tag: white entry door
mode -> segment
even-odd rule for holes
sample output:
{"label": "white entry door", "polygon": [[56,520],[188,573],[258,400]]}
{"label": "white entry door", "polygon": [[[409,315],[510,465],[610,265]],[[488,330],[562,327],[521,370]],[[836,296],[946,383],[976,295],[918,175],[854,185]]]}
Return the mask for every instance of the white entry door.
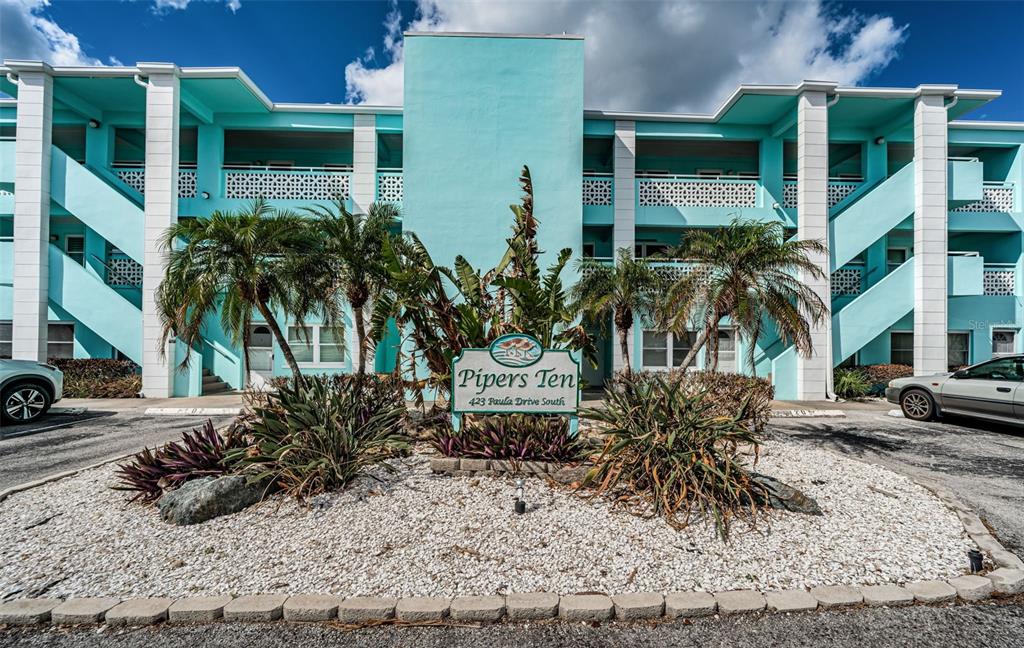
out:
{"label": "white entry door", "polygon": [[264,324],[255,324],[250,326],[250,370],[264,376],[269,377],[273,372],[273,336],[268,326]]}

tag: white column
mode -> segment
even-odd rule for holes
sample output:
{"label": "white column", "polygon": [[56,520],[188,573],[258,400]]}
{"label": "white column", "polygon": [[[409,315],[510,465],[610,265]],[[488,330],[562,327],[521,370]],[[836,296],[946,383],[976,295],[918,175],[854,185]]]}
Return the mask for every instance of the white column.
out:
{"label": "white column", "polygon": [[[825,90],[806,90],[798,97],[797,146],[797,200],[798,238],[802,240],[817,240],[828,245],[828,214],[827,193],[828,171],[828,121],[827,96]],[[826,397],[831,367],[831,319],[828,315],[822,323],[811,328],[812,353],[809,357],[797,356],[796,394],[798,400],[821,400]],[[830,283],[830,258],[827,252],[811,255],[811,260],[824,272],[824,278],[815,278],[804,273],[798,278],[817,294],[826,305],[831,304]]]}
{"label": "white column", "polygon": [[8,64],[18,75],[15,157],[14,220],[13,317],[12,358],[41,361],[46,359],[48,314],[50,195],[53,79],[49,65],[36,62]]}
{"label": "white column", "polygon": [[[613,257],[617,257],[619,248],[625,248],[633,254],[635,239],[635,206],[636,136],[635,121],[616,121],[614,131],[613,156],[613,169],[614,173],[613,186],[614,213],[613,234]],[[617,340],[617,331],[612,323],[613,371],[621,371],[624,367],[624,358]]]}
{"label": "white column", "polygon": [[[365,213],[376,198],[377,148],[376,120],[374,114],[355,114],[354,119],[353,142],[353,167],[351,193],[354,211]],[[350,345],[354,372],[357,368],[359,360],[358,340],[354,323],[349,332]],[[373,371],[374,355],[373,347],[367,349],[366,363],[369,371]],[[364,308],[364,323],[368,317],[370,305]]]}
{"label": "white column", "polygon": [[161,354],[161,339],[162,327],[155,299],[156,290],[164,275],[167,254],[161,248],[161,242],[166,229],[178,220],[178,187],[180,84],[177,65],[163,63],[141,64],[137,65],[143,76],[148,77],[146,96],[145,173],[144,213],[145,223],[144,259],[142,301],[143,337],[142,389],[145,396],[151,398],[164,398],[172,395],[174,354],[172,345],[168,345],[165,353]]}
{"label": "white column", "polygon": [[377,139],[374,114],[355,114],[354,119],[353,142],[353,167],[351,191],[351,195],[355,211],[365,213],[376,196],[377,150]]}
{"label": "white column", "polygon": [[945,89],[939,88],[932,89],[922,88],[922,93],[915,101],[914,130],[915,215],[914,220],[915,294],[914,327],[914,374],[923,374],[947,371],[947,225],[948,213],[947,180],[947,114],[944,95]]}

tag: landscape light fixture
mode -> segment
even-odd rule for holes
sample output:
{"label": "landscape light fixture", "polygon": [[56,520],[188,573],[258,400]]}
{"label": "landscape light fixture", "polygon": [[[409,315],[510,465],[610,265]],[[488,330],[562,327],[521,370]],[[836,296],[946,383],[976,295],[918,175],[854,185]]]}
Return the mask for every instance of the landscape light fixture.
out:
{"label": "landscape light fixture", "polygon": [[981,571],[983,567],[983,556],[981,552],[976,549],[971,549],[968,551],[968,555],[971,573],[977,573]]}
{"label": "landscape light fixture", "polygon": [[101,123],[97,120],[93,118],[94,119],[89,119],[88,124],[89,128],[95,129],[99,127]]}
{"label": "landscape light fixture", "polygon": [[524,479],[520,478],[515,481],[517,490],[516,490],[515,513],[520,515],[525,513],[526,509],[526,504],[523,498]]}

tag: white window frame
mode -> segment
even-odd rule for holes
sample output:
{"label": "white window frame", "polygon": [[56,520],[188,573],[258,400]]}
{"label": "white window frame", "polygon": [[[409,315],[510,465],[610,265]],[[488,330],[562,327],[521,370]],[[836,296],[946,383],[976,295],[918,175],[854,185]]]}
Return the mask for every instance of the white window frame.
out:
{"label": "white window frame", "polygon": [[741,373],[740,337],[738,331],[735,327],[730,326],[728,327],[720,327],[719,333],[725,332],[731,334],[733,338],[733,358],[732,367],[727,367],[721,364],[721,349],[719,352],[719,365],[718,370],[724,372],[737,373]]}
{"label": "white window frame", "polygon": [[[903,246],[887,246],[886,251],[886,261],[887,267],[890,272],[899,267],[911,257],[911,248]],[[894,263],[889,261],[889,250],[900,250],[904,252],[904,261],[900,263]]]}
{"label": "white window frame", "polygon": [[[85,236],[83,235],[70,234],[65,236],[65,243],[64,248],[65,254],[77,262],[81,265],[85,266]],[[81,252],[70,252],[70,242],[73,240],[77,240],[81,242]],[[81,260],[75,259],[74,254],[81,254]]]}
{"label": "white window frame", "polygon": [[[947,361],[950,366],[967,366],[971,364],[972,347],[971,342],[971,335],[969,331],[957,330],[947,331]],[[952,362],[949,354],[950,350],[950,340],[951,336],[965,336],[967,341],[966,346],[966,358],[963,365],[956,365]]]}
{"label": "white window frame", "polygon": [[[634,243],[634,254],[638,258],[646,259],[650,257],[652,253],[647,249],[651,246],[661,248],[661,252],[667,252],[673,248],[671,244],[656,242],[658,241],[638,241]],[[638,249],[641,254],[637,255]]]}
{"label": "white window frame", "polygon": [[340,343],[330,346],[340,346],[342,350],[342,361],[321,362],[321,329],[330,327],[320,324],[307,324],[302,327],[294,324],[289,324],[287,333],[291,341],[291,330],[298,328],[307,328],[311,329],[311,337],[309,342],[312,347],[313,355],[312,361],[301,361],[297,363],[301,367],[332,368],[344,368],[348,365],[344,359],[347,355],[349,351],[348,347],[344,342],[346,335],[346,330],[344,326],[332,327],[338,329],[339,333],[336,339],[340,340]]}
{"label": "white window frame", "polygon": [[[651,371],[669,371],[681,368],[681,365],[673,365],[673,353],[675,344],[675,333],[659,331],[656,329],[641,329],[640,352],[640,365],[642,370]],[[666,345],[665,349],[666,357],[666,365],[646,365],[644,362],[644,349],[655,347],[644,347],[644,333],[648,332],[653,333],[664,333],[666,337]],[[694,359],[692,365],[686,368],[687,371],[699,370],[699,354]],[[696,336],[696,332],[690,330],[688,333]]]}
{"label": "white window frame", "polygon": [[[58,357],[50,354],[50,345],[58,345],[70,347],[70,354],[65,358],[74,358],[75,330],[75,321],[62,321],[49,321],[47,324],[47,351],[46,355],[47,359]],[[52,326],[62,326],[71,326],[71,339],[66,341],[54,341],[50,340],[49,329]]]}
{"label": "white window frame", "polygon": [[[992,328],[992,358],[1006,357],[1006,356],[1016,354],[1016,347],[1018,331],[1017,329],[1000,327],[1000,328]],[[995,348],[995,336],[997,333],[1004,334],[1009,334],[1012,338],[1012,344],[1013,348],[1011,351],[997,352]]]}
{"label": "white window frame", "polygon": [[[895,364],[906,364],[913,365],[913,331],[905,330],[890,330],[890,363]],[[893,353],[892,338],[893,334],[907,334],[911,336],[911,345],[910,349],[911,353],[911,363],[896,363],[893,357]]]}
{"label": "white window frame", "polygon": [[7,329],[9,332],[9,337],[5,338],[0,338],[0,344],[5,344],[12,350],[7,355],[0,354],[0,358],[5,359],[10,359],[13,352],[13,320],[4,320],[0,321],[0,325],[6,325]]}

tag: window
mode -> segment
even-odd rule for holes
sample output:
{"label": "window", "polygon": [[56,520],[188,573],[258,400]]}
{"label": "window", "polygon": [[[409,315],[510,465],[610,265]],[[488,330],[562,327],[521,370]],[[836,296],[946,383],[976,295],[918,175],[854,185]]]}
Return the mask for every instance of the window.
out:
{"label": "window", "polygon": [[47,353],[47,358],[58,358],[62,359],[74,357],[74,323],[49,323],[48,328]]}
{"label": "window", "polygon": [[909,258],[909,249],[902,247],[889,247],[886,252],[887,264],[890,271],[902,265]]}
{"label": "window", "polygon": [[12,357],[12,335],[13,333],[12,322],[8,321],[0,322],[0,358],[6,358],[8,359]]}
{"label": "window", "polygon": [[582,248],[582,256],[585,258],[593,258],[595,255],[595,243],[583,243]]}
{"label": "window", "polygon": [[1022,367],[1022,359],[1018,358],[1002,358],[982,364],[965,371],[963,378],[972,379],[1010,381],[1021,381],[1024,377],[1024,367]]}
{"label": "window", "polygon": [[948,365],[951,370],[968,365],[969,361],[970,333],[948,333],[947,358]]}
{"label": "window", "polygon": [[668,334],[663,332],[643,330],[642,366],[647,367],[667,367],[667,342]]}
{"label": "window", "polygon": [[731,329],[719,330],[718,335],[718,370],[724,372],[732,372],[736,370],[736,335],[735,331]]}
{"label": "window", "polygon": [[84,266],[84,237],[79,235],[69,235],[65,237],[65,248],[67,255],[77,263]]}
{"label": "window", "polygon": [[[644,368],[656,369],[661,368],[665,369],[669,368],[669,350],[671,347],[671,368],[680,367],[694,345],[696,338],[696,334],[692,332],[678,335],[661,331],[649,330],[643,330],[641,362]],[[695,359],[688,366],[695,366]]]}
{"label": "window", "polygon": [[[46,354],[47,358],[74,358],[74,323],[49,323],[47,334],[47,349]],[[0,325],[0,358],[12,358],[12,353],[13,326],[11,321],[2,321]]]}
{"label": "window", "polygon": [[339,365],[344,362],[345,348],[344,339],[345,335],[344,329],[340,327],[334,328],[316,325],[299,327],[295,326],[288,326],[288,339],[297,363],[324,365]]}
{"label": "window", "polygon": [[909,332],[892,332],[890,340],[891,342],[890,363],[894,364],[913,365],[914,361],[914,350],[913,333]]}
{"label": "window", "polygon": [[297,363],[307,363],[314,362],[314,350],[313,331],[312,327],[308,326],[299,327],[295,326],[288,326],[288,343]]}
{"label": "window", "polygon": [[1016,331],[1008,330],[994,330],[992,340],[992,353],[994,357],[1015,353],[1015,337]]}
{"label": "window", "polygon": [[657,254],[661,255],[667,253],[669,250],[669,246],[661,243],[646,242],[635,243],[635,254],[636,258],[647,258]]}

